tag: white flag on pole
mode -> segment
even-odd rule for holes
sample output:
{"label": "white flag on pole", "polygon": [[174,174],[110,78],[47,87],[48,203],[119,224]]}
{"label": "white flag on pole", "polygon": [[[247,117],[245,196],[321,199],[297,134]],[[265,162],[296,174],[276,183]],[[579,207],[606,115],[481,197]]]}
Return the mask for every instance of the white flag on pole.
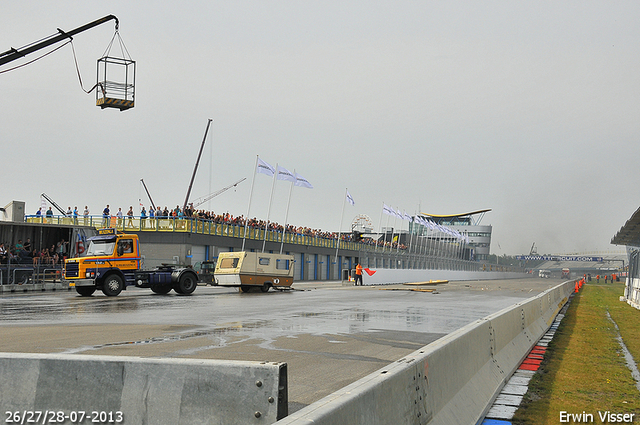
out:
{"label": "white flag on pole", "polygon": [[313,187],[309,181],[297,173],[295,173],[295,184],[296,186],[300,186],[308,188],[313,189]]}
{"label": "white flag on pole", "polygon": [[392,216],[396,214],[394,214],[394,210],[385,204],[383,204],[383,213],[384,213]]}
{"label": "white flag on pole", "polygon": [[291,182],[296,183],[296,178],[290,171],[285,168],[278,165],[277,172],[277,179],[280,180],[290,181]]}
{"label": "white flag on pole", "polygon": [[257,167],[256,172],[260,173],[265,174],[271,177],[275,174],[275,168],[258,157],[258,163]]}
{"label": "white flag on pole", "polygon": [[412,221],[413,221],[412,217],[404,211],[403,218],[403,219],[411,222]]}
{"label": "white flag on pole", "polygon": [[354,199],[353,198],[347,190],[346,193],[346,198],[348,202],[352,205],[355,205]]}

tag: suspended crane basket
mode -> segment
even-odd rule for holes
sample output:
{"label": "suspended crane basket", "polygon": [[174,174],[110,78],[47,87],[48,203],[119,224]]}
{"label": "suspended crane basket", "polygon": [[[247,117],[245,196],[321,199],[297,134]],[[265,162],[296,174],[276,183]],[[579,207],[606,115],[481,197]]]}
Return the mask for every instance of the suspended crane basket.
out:
{"label": "suspended crane basket", "polygon": [[134,107],[135,89],[135,61],[130,59],[105,56],[97,60],[97,76],[96,99],[96,105],[102,108],[117,108],[121,111],[129,109]]}

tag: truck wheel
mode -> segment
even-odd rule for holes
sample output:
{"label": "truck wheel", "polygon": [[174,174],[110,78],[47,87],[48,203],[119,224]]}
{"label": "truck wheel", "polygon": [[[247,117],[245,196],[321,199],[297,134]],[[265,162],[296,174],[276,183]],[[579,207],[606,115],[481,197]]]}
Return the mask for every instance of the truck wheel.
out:
{"label": "truck wheel", "polygon": [[88,297],[92,295],[96,291],[95,287],[86,286],[82,286],[80,287],[76,286],[76,292],[80,295],[84,297]]}
{"label": "truck wheel", "polygon": [[123,289],[124,285],[122,278],[119,275],[115,274],[111,274],[105,279],[103,283],[102,292],[107,296],[118,296]]}
{"label": "truck wheel", "polygon": [[154,293],[164,295],[170,292],[172,288],[172,285],[168,284],[166,285],[155,285],[151,287],[151,289]]}
{"label": "truck wheel", "polygon": [[186,273],[181,276],[177,285],[177,289],[175,288],[178,293],[186,295],[193,293],[197,286],[197,280],[194,275],[190,273]]}
{"label": "truck wheel", "polygon": [[263,293],[265,293],[269,291],[270,287],[270,283],[266,282],[264,282],[262,286],[260,288]]}
{"label": "truck wheel", "polygon": [[245,293],[246,293],[250,292],[251,288],[251,286],[245,285],[241,285],[240,288],[240,292]]}
{"label": "truck wheel", "polygon": [[27,284],[29,281],[29,276],[28,272],[24,272],[20,273],[16,273],[16,283],[20,285]]}

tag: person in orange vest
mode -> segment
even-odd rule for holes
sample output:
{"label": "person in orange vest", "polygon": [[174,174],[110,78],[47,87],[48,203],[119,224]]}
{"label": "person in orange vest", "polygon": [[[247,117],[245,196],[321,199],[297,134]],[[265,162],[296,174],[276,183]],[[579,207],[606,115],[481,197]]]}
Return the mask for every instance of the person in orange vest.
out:
{"label": "person in orange vest", "polygon": [[597,275],[596,276],[597,283],[599,283],[600,275],[599,274]]}
{"label": "person in orange vest", "polygon": [[358,284],[358,282],[360,282],[360,286],[363,286],[362,272],[363,270],[362,266],[358,263],[356,266],[355,271],[355,286],[359,285]]}

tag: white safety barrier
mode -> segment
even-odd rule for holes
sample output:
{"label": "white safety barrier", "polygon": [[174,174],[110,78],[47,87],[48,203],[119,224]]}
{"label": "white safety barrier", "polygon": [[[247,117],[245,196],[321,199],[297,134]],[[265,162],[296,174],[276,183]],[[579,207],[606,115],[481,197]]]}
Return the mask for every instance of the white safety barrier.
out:
{"label": "white safety barrier", "polygon": [[487,280],[528,278],[534,276],[531,274],[526,274],[522,272],[478,271],[444,270],[403,269],[376,269],[374,275],[368,275],[365,271],[363,274],[363,281],[365,285],[395,284],[413,282],[427,282],[430,280],[447,280],[451,281],[464,280]]}
{"label": "white safety barrier", "polygon": [[357,381],[277,422],[278,425],[298,425],[302,424],[327,425],[426,424],[430,425],[475,424],[481,420],[504,385],[536,342],[552,324],[554,318],[568,299],[574,287],[574,281],[568,281],[527,300],[470,324],[428,345],[406,357]]}
{"label": "white safety barrier", "polygon": [[12,423],[28,423],[39,417],[38,423],[48,423],[51,417],[55,423],[87,423],[93,421],[101,423],[153,424],[270,424],[287,415],[287,380],[286,363],[176,359],[50,354],[0,353],[0,406]]}

